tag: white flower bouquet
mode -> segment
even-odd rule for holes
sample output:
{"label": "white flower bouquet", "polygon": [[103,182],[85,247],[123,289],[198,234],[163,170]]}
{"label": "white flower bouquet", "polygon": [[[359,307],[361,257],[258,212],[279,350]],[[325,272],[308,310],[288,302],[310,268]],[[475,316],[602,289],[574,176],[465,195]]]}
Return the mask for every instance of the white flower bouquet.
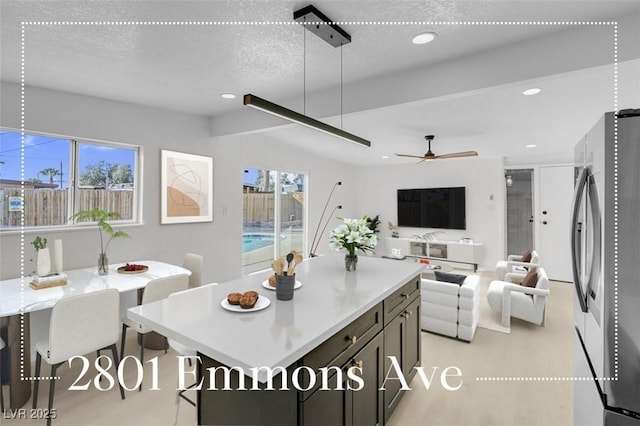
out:
{"label": "white flower bouquet", "polygon": [[330,247],[335,250],[347,249],[349,257],[355,257],[357,249],[364,252],[373,250],[377,243],[378,238],[368,226],[366,214],[362,219],[337,218],[344,222],[330,232],[329,241]]}

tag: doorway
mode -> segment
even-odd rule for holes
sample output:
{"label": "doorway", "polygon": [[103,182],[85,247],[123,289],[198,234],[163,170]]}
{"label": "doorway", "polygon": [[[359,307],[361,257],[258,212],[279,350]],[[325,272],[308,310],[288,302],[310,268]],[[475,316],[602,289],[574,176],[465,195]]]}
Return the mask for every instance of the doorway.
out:
{"label": "doorway", "polygon": [[534,207],[534,199],[533,195],[534,191],[534,169],[505,169],[506,196],[506,241],[507,254],[522,254],[534,248],[534,219],[533,215]]}
{"label": "doorway", "polygon": [[571,267],[570,233],[571,225],[571,205],[573,194],[574,168],[571,164],[566,166],[551,166],[539,168],[539,206],[538,211],[539,237],[537,246],[540,252],[542,264],[550,279],[571,282],[573,278]]}

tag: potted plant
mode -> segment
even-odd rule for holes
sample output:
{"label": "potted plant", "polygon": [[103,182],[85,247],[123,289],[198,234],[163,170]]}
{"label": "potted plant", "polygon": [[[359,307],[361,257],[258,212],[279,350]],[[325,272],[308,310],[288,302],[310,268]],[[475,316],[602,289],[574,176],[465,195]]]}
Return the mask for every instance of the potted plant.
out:
{"label": "potted plant", "polygon": [[[98,272],[100,275],[104,275],[108,273],[108,265],[107,250],[110,243],[114,238],[120,238],[129,237],[129,235],[123,231],[117,231],[106,221],[109,219],[118,218],[119,214],[116,212],[108,212],[98,208],[93,208],[95,209],[80,211],[74,214],[70,219],[74,221],[79,221],[88,220],[95,221],[98,227],[100,236],[100,252],[98,260]],[[103,236],[103,232],[107,234],[108,238],[105,244],[105,237]]]}
{"label": "potted plant", "polygon": [[51,267],[49,248],[47,246],[47,239],[37,236],[31,243],[34,247],[36,251],[36,272],[38,276],[43,277],[49,275]]}
{"label": "potted plant", "polygon": [[367,225],[371,230],[371,231],[375,233],[379,232],[378,226],[379,226],[381,222],[379,218],[379,215],[374,216],[376,217],[370,218],[372,217],[367,217],[366,220]]}

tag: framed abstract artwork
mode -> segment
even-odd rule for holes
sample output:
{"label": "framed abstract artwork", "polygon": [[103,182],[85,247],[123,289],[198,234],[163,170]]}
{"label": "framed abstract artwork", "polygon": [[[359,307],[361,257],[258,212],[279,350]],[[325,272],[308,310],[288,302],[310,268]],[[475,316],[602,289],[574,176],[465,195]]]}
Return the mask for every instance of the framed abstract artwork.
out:
{"label": "framed abstract artwork", "polygon": [[213,159],[209,157],[166,150],[161,150],[161,224],[200,222],[209,222],[213,220]]}

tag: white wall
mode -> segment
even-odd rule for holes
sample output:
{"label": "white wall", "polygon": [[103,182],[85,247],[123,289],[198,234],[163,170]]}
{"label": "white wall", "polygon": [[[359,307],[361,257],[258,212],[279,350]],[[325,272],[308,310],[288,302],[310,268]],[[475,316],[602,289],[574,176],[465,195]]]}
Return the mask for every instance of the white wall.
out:
{"label": "white wall", "polygon": [[[25,92],[25,130],[78,138],[127,143],[143,146],[143,226],[126,227],[131,239],[113,240],[108,253],[109,260],[113,263],[136,259],[149,258],[181,264],[184,252],[188,250],[200,252],[206,247],[201,241],[185,238],[185,230],[195,231],[200,235],[214,234],[220,230],[219,223],[159,226],[160,187],[160,149],[171,149],[205,155],[212,155],[207,118],[145,108],[138,106],[60,92],[28,87]],[[64,246],[64,266],[67,270],[96,264],[98,251],[97,229],[80,230],[75,229],[58,232],[27,231],[24,238],[28,243],[37,233],[50,239],[62,238]],[[20,235],[1,234],[2,263],[1,278],[16,277],[20,272]],[[20,130],[19,99],[19,86],[2,83],[2,97],[0,125]],[[204,276],[210,278],[213,272],[208,267]],[[25,243],[25,252],[31,248]]]}
{"label": "white wall", "polygon": [[[466,230],[447,230],[437,235],[438,239],[456,241],[465,236],[484,244],[483,255],[479,267],[486,270],[493,270],[497,261],[503,257],[504,247],[503,229],[504,213],[504,181],[502,160],[498,158],[491,159],[469,158],[442,160],[418,164],[412,163],[403,166],[363,167],[358,169],[358,206],[370,216],[380,215],[381,223],[381,237],[390,236],[391,232],[386,225],[390,221],[397,226],[396,190],[406,188],[449,187],[462,186],[466,187]],[[420,235],[435,229],[409,228],[399,228],[400,237],[409,237],[415,234]],[[376,251],[378,255],[386,254],[387,248],[382,245]]]}
{"label": "white wall", "polygon": [[[181,264],[183,254],[188,251],[205,254],[204,282],[229,280],[241,275],[242,184],[243,170],[247,167],[267,167],[301,171],[309,174],[310,225],[313,231],[324,203],[335,182],[341,180],[344,184],[335,191],[333,201],[345,205],[344,214],[350,214],[350,209],[354,209],[355,173],[352,166],[309,155],[289,145],[284,146],[260,133],[214,139],[210,137],[210,120],[206,118],[36,88],[26,88],[25,130],[90,139],[143,145],[144,225],[126,228],[132,239],[113,241],[108,254],[111,263],[147,258]],[[214,221],[209,223],[160,225],[160,149],[168,149],[214,157]],[[98,249],[95,229],[83,230],[72,229],[56,232],[26,231],[25,242],[37,234],[50,238],[62,238],[64,245],[64,268],[71,269],[96,264]],[[0,234],[0,252],[2,256],[0,279],[20,276],[20,234]],[[0,115],[0,126],[20,129],[19,100],[19,86],[3,82]],[[320,252],[327,252],[326,244],[320,244]]]}
{"label": "white wall", "polygon": [[229,136],[214,139],[213,148],[214,158],[219,158],[221,178],[230,183],[237,180],[238,185],[223,184],[217,191],[217,199],[225,224],[229,228],[221,241],[213,242],[222,250],[229,251],[234,254],[225,256],[227,264],[235,270],[241,270],[241,240],[240,235],[242,227],[242,196],[241,185],[244,168],[262,168],[305,173],[308,177],[307,220],[309,224],[308,239],[310,245],[324,206],[335,183],[340,180],[343,184],[335,189],[321,226],[330,221],[324,234],[318,236],[320,243],[316,254],[328,253],[328,233],[338,222],[328,216],[335,205],[342,204],[344,209],[339,211],[340,215],[351,215],[358,209],[354,200],[356,189],[356,175],[352,166],[318,157],[301,151],[290,145],[286,145],[273,140],[266,134],[256,133],[244,135]]}
{"label": "white wall", "polygon": [[[214,139],[210,137],[210,118],[153,109],[134,105],[36,88],[27,88],[25,100],[25,130],[81,138],[143,145],[143,225],[126,227],[131,239],[118,239],[110,245],[108,256],[111,263],[143,259],[152,259],[181,265],[184,253],[191,252],[204,254],[203,282],[226,282],[241,275],[242,189],[243,170],[247,167],[293,168],[309,174],[310,233],[315,229],[321,210],[334,183],[340,179],[344,184],[335,191],[333,201],[345,205],[344,215],[354,211],[355,173],[351,166],[305,154],[294,147],[282,145],[259,134]],[[214,222],[205,223],[160,225],[160,152],[161,148],[214,157]],[[24,238],[27,263],[32,254],[28,243],[37,234],[52,240],[59,237],[64,242],[64,269],[71,269],[97,265],[98,245],[96,229],[68,229],[56,232],[26,231]],[[0,234],[0,280],[20,276],[21,234],[15,233]],[[0,126],[20,129],[20,91],[18,85],[1,82]],[[48,312],[32,315],[32,341],[41,338],[48,322]],[[324,253],[328,251],[325,234],[317,252]],[[124,297],[124,307],[134,304],[132,297]]]}

